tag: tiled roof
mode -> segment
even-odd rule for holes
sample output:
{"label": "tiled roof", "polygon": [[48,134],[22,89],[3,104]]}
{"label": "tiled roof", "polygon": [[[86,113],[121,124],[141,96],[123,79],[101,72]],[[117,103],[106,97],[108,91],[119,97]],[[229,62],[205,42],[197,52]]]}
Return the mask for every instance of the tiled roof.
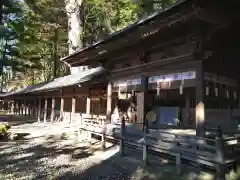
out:
{"label": "tiled roof", "polygon": [[13,92],[9,92],[4,95],[5,97],[8,96],[16,95],[21,94],[25,94],[31,92],[35,89],[39,87],[43,86],[47,83],[38,83],[40,84],[36,84],[30,85],[26,87],[21,88],[16,91]]}
{"label": "tiled roof", "polygon": [[105,68],[99,67],[95,68],[94,68],[86,70],[82,72],[73,74],[66,76],[54,79],[54,80],[48,83],[41,83],[28,86],[20,89],[14,92],[5,93],[3,96],[5,97],[10,96],[23,94],[32,93],[30,92],[46,91],[64,87],[70,86],[81,83],[89,81],[95,77],[103,73],[104,69]]}
{"label": "tiled roof", "polygon": [[96,67],[98,68],[94,68],[86,70],[80,73],[73,74],[66,76],[55,79],[49,83],[45,84],[44,86],[40,86],[40,87],[34,89],[33,91],[41,91],[55,89],[63,87],[65,87],[77,84],[84,82],[90,81],[93,77],[100,75],[104,70],[102,67]]}

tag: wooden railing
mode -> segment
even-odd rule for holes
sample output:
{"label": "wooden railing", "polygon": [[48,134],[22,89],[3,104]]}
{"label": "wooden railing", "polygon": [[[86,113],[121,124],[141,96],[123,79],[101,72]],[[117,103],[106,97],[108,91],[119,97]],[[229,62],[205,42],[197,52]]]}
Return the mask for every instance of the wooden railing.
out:
{"label": "wooden railing", "polygon": [[124,156],[125,146],[134,148],[142,151],[142,159],[144,164],[146,165],[149,163],[148,159],[148,155],[152,152],[167,154],[175,157],[178,173],[181,173],[181,168],[182,160],[191,162],[195,163],[198,167],[202,165],[216,169],[216,173],[217,177],[216,179],[220,180],[224,179],[227,172],[227,168],[230,166],[234,167],[239,160],[238,150],[236,149],[237,141],[235,137],[230,137],[224,138],[220,130],[216,129],[215,133],[215,137],[210,138],[200,137],[188,135],[182,135],[164,132],[149,133],[147,128],[144,128],[144,132],[140,132],[131,128],[131,129],[126,128],[123,122],[120,127],[118,126],[114,127],[112,130],[108,129],[102,125],[98,125],[96,124],[91,128],[86,127],[81,129],[81,130],[90,132],[90,138],[92,134],[101,136],[102,142],[102,147],[104,147],[105,141],[107,139],[114,139],[118,141],[120,145],[120,155]]}
{"label": "wooden railing", "polygon": [[95,124],[99,125],[104,124],[104,123],[106,120],[106,116],[101,115],[87,114],[82,114],[82,118],[81,120],[82,124],[88,124],[92,125]]}

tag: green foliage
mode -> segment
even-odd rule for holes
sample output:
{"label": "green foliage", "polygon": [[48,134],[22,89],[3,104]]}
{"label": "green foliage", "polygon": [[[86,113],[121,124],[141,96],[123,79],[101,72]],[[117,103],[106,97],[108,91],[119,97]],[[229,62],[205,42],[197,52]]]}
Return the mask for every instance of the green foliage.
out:
{"label": "green foliage", "polygon": [[104,38],[110,33],[114,32],[123,28],[134,22],[137,19],[136,6],[131,0],[88,0],[84,5],[83,12],[84,10],[84,33],[83,31],[84,37],[83,35],[85,44],[90,44]]}
{"label": "green foliage", "polygon": [[[8,83],[9,87],[16,88],[20,86],[51,80],[56,77],[65,75],[68,71],[68,68],[60,62],[60,58],[68,54],[68,21],[65,9],[65,0],[26,0],[22,1],[16,0],[4,0],[5,6],[0,6],[0,14],[4,14],[1,19],[4,24],[5,28],[1,27],[1,33],[4,40],[0,43],[2,47],[0,51],[3,55],[1,59],[1,71],[3,66],[11,66],[15,75],[13,79]],[[175,2],[175,0],[134,0],[83,0],[80,9],[80,18],[82,22],[82,41],[84,46],[87,46],[106,37],[108,35],[129,25],[138,19],[147,15],[157,10],[162,9]],[[9,29],[12,31],[5,31]],[[5,81],[9,80],[7,77]]]}
{"label": "green foliage", "polygon": [[8,130],[12,127],[10,125],[4,124],[0,124],[0,134],[3,135],[7,134]]}
{"label": "green foliage", "polygon": [[229,174],[227,175],[227,179],[230,180],[238,180],[240,176],[240,166],[237,166],[237,167],[236,171],[237,169],[236,173],[234,170],[231,170]]}
{"label": "green foliage", "polygon": [[136,0],[136,2],[138,9],[138,15],[141,16],[145,16],[150,14],[156,11],[162,10],[169,6],[170,5],[176,2],[178,0]]}
{"label": "green foliage", "polygon": [[20,62],[17,59],[18,54],[14,45],[14,41],[15,41],[17,35],[13,29],[11,29],[12,25],[18,23],[20,18],[21,10],[19,2],[15,0],[3,0],[1,6],[0,10],[1,8],[0,16],[1,14],[0,22],[1,26],[0,37],[0,71],[1,87],[1,91],[6,88],[6,84],[9,80],[11,78],[12,70],[17,71],[22,71],[24,65]]}
{"label": "green foliage", "polygon": [[9,83],[9,89],[15,89],[19,87],[37,83],[44,81],[49,81],[55,77],[64,75],[66,71],[66,66],[60,62],[60,57],[67,55],[67,18],[64,9],[64,1],[50,0],[39,0],[35,1],[27,0],[21,3],[21,8],[22,12],[21,17],[18,22],[14,21],[13,23],[9,24],[9,26],[17,35],[14,41],[14,46],[16,50],[17,57],[16,57],[19,62],[25,66],[22,71],[17,73],[17,75]]}

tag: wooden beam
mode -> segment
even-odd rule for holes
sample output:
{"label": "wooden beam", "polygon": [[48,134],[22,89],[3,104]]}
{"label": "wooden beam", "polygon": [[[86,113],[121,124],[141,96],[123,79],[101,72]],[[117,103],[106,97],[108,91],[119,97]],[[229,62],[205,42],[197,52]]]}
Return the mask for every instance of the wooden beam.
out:
{"label": "wooden beam", "polygon": [[[184,34],[185,33],[189,33],[190,28],[186,28],[185,27],[187,27],[182,25],[182,21],[186,21],[184,20],[189,19],[194,16],[195,12],[191,11],[187,12],[184,16],[177,14],[175,14],[171,16],[166,19],[160,19],[161,23],[154,22],[154,23],[149,24],[149,26],[143,28],[141,27],[140,26],[138,30],[131,33],[127,35],[122,39],[118,39],[117,41],[120,46],[120,50],[117,46],[116,48],[113,44],[110,48],[109,43],[105,43],[104,45],[99,46],[99,48],[95,49],[91,52],[91,51],[76,55],[77,56],[70,58],[72,59],[67,61],[72,65],[76,64],[74,65],[80,64],[79,59],[81,59],[82,63],[87,63],[83,61],[87,61],[94,64],[94,60],[103,58],[108,58],[112,55],[110,54],[114,54],[119,51],[120,55],[123,51],[124,53],[128,52],[136,47],[140,44],[143,45],[144,43],[144,50],[146,50],[146,47],[150,48],[152,44],[153,45],[152,41],[155,40],[155,42],[159,41],[160,37],[156,38],[158,36],[162,37],[161,38],[161,43],[163,40],[163,38],[168,37],[172,38],[172,36],[169,36],[170,32],[168,31],[173,29],[173,24],[177,27],[178,37],[180,32],[179,27],[180,26],[185,28]],[[164,29],[164,31],[162,28],[167,26],[170,27],[171,25],[171,29],[169,28]],[[105,50],[108,52],[104,53],[98,53]],[[170,19],[171,19],[172,23],[168,24]],[[143,41],[142,40],[143,38],[147,40]],[[150,46],[148,43],[146,42],[150,42]],[[143,50],[139,50],[140,53]],[[146,32],[147,36],[144,35]],[[195,17],[193,19],[196,21]],[[175,33],[170,33],[173,34],[177,34]],[[128,40],[131,39],[131,42]],[[161,31],[158,30],[162,29]]]}
{"label": "wooden beam", "polygon": [[[130,76],[135,76],[137,75],[138,77],[142,75],[149,75],[147,76],[155,75],[158,73],[164,73],[164,71],[170,73],[168,72],[184,69],[194,69],[196,66],[196,62],[191,60],[193,60],[193,53],[188,53],[180,56],[172,57],[153,62],[151,62],[130,67],[120,69],[111,71],[111,78],[114,79],[118,79],[125,76],[125,77]],[[163,68],[161,70],[161,67],[165,67]]]}

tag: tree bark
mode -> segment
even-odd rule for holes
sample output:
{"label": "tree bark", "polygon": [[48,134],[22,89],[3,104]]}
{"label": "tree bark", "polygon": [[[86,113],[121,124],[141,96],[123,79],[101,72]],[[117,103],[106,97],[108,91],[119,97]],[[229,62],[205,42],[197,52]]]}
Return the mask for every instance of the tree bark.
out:
{"label": "tree bark", "polygon": [[82,24],[83,24],[80,17],[80,9],[82,2],[82,0],[65,0],[65,8],[67,13],[68,19],[68,32],[69,54],[71,54],[78,50],[82,48],[82,30],[83,32]]}
{"label": "tree bark", "polygon": [[58,59],[57,54],[57,41],[58,33],[58,29],[56,29],[54,33],[54,37],[52,46],[52,50],[53,66],[52,70],[53,72],[53,78],[54,80],[57,76],[57,72],[58,70],[57,63],[58,60],[57,57]]}
{"label": "tree bark", "polygon": [[[68,36],[69,50],[69,54],[71,54],[83,48],[83,26],[83,22],[81,16],[81,9],[83,6],[83,1],[85,0],[65,0],[65,7],[68,18]],[[87,66],[80,66],[82,67],[77,67],[71,68],[71,71],[74,71],[83,70],[87,68]]]}

